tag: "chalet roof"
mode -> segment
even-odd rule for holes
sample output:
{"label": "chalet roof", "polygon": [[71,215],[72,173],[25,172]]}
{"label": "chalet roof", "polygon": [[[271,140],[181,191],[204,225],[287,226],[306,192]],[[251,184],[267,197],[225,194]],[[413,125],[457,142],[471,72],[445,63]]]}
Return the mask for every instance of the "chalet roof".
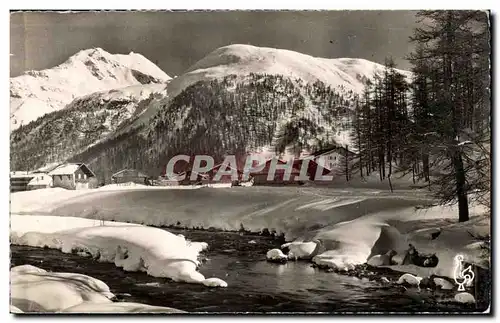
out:
{"label": "chalet roof", "polygon": [[116,173],[111,176],[112,178],[114,177],[118,177],[124,173],[127,172],[131,172],[136,173],[136,176],[139,177],[147,177],[149,176],[137,170],[133,169],[124,169]]}
{"label": "chalet roof", "polygon": [[11,171],[10,173],[10,177],[13,178],[32,178],[36,175],[31,172],[27,171]]}
{"label": "chalet roof", "polygon": [[48,173],[61,165],[60,163],[51,163],[39,168],[32,173]]}
{"label": "chalet roof", "polygon": [[95,175],[85,164],[81,163],[66,163],[68,164],[63,164],[54,169],[50,172],[49,173],[50,176],[57,175],[69,175],[74,174],[77,170],[81,168],[84,173],[89,176],[95,176]]}
{"label": "chalet roof", "polygon": [[[311,156],[317,157],[335,152],[339,153],[340,152],[345,154],[346,148],[341,146],[331,146],[331,147],[324,149],[319,150],[312,153],[311,152]],[[350,150],[347,150],[349,154],[356,154]]]}
{"label": "chalet roof", "polygon": [[26,185],[30,186],[37,185],[50,185],[52,182],[52,177],[47,174],[38,174]]}

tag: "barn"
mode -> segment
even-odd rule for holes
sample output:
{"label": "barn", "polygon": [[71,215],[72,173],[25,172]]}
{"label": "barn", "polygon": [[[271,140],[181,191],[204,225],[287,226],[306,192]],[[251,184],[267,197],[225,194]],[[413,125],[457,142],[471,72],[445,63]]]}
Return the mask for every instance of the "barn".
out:
{"label": "barn", "polygon": [[10,191],[13,192],[24,191],[28,190],[28,183],[36,176],[33,173],[25,171],[14,171],[10,173]]}
{"label": "barn", "polygon": [[97,179],[95,175],[90,168],[86,165],[82,163],[67,163],[59,166],[52,170],[49,174],[52,178],[53,183],[53,187],[60,187],[68,189],[80,189],[97,188]]}
{"label": "barn", "polygon": [[132,182],[138,184],[144,184],[149,185],[149,181],[148,180],[149,176],[145,174],[140,171],[133,169],[124,169],[112,175],[111,178],[112,183],[120,184],[124,183],[128,183]]}
{"label": "barn", "polygon": [[313,157],[317,164],[331,170],[339,167],[346,158],[351,159],[357,155],[355,153],[341,146],[332,146],[332,147],[314,152],[310,155]]}

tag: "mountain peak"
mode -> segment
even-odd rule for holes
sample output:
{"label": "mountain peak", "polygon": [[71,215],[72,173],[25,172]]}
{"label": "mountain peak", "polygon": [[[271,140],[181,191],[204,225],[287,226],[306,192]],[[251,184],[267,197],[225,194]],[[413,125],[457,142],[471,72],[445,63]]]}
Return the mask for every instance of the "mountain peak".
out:
{"label": "mountain peak", "polygon": [[157,66],[142,55],[131,52],[130,54],[111,54],[100,47],[81,50],[73,55],[65,62],[55,67],[39,71],[29,71],[22,75],[10,79],[11,107],[11,131],[21,124],[26,124],[45,114],[62,109],[74,99],[91,93],[143,84],[164,83],[172,79]]}
{"label": "mountain peak", "polygon": [[[320,58],[289,50],[241,44],[233,44],[216,49],[190,67],[185,74],[173,80],[169,87],[170,95],[173,96],[195,82],[206,79],[217,79],[230,74],[243,77],[252,73],[261,74],[281,75],[293,79],[301,79],[307,83],[322,82],[331,87],[343,92],[349,92],[357,94],[361,94],[368,79],[372,79],[375,74],[383,74],[384,66],[380,64],[363,59],[355,58]],[[408,78],[412,73],[406,71],[397,70]]]}

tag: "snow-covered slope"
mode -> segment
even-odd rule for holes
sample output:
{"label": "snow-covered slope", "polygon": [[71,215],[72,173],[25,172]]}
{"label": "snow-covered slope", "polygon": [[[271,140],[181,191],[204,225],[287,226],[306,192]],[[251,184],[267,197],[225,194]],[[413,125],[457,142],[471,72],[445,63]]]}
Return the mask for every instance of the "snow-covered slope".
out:
{"label": "snow-covered slope", "polygon": [[89,94],[75,99],[62,110],[47,114],[23,127],[11,132],[11,164],[14,169],[26,168],[31,169],[54,162],[60,163],[72,156],[105,139],[116,135],[120,130],[126,127],[145,113],[151,102],[163,98],[166,94],[166,84],[149,84],[145,85],[137,85]]}
{"label": "snow-covered slope", "polygon": [[63,108],[74,99],[91,93],[141,84],[163,83],[171,79],[168,75],[142,55],[135,53],[131,53],[127,55],[111,54],[100,48],[94,48],[81,51],[71,57],[65,62],[53,68],[39,71],[28,71],[24,74],[10,79],[10,98],[11,130],[18,128],[21,124],[25,125],[43,115]]}
{"label": "snow-covered slope", "polygon": [[[337,90],[342,88],[346,93],[350,91],[360,94],[363,90],[366,80],[371,79],[375,73],[379,74],[383,73],[384,66],[380,64],[363,59],[347,58],[330,59],[324,58],[319,58],[289,50],[261,47],[239,44],[235,44],[219,48],[209,54],[189,68],[186,73],[172,80],[172,84],[168,91],[171,97],[175,95],[191,84],[201,80],[218,78],[233,74],[243,76],[253,73],[264,74],[281,75],[295,79],[299,79],[306,83],[312,83],[320,81]],[[397,70],[407,76],[411,75],[409,71]]]}

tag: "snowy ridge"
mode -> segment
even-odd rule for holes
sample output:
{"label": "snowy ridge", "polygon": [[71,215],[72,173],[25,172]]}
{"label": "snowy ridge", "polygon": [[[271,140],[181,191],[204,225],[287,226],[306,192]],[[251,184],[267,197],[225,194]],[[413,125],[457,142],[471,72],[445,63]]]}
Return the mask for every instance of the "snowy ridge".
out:
{"label": "snowy ridge", "polygon": [[71,57],[65,62],[53,68],[39,71],[28,71],[24,74],[10,79],[10,96],[11,130],[18,128],[21,124],[25,125],[30,122],[47,113],[62,109],[75,98],[95,92],[142,84],[163,83],[169,80],[169,76],[142,55],[135,53],[131,53],[127,55],[111,54],[100,48],[95,48],[81,51]]}
{"label": "snowy ridge", "polygon": [[[169,95],[174,96],[191,84],[201,80],[219,78],[226,75],[234,74],[243,76],[253,73],[281,75],[295,79],[301,79],[307,83],[312,83],[320,81],[336,89],[344,90],[346,94],[350,92],[359,94],[363,91],[366,80],[373,78],[374,73],[381,74],[385,66],[364,59],[344,58],[335,59],[319,58],[289,50],[261,47],[239,44],[235,44],[219,48],[209,54],[189,68],[186,73],[172,80],[172,84],[169,90]],[[407,77],[411,77],[411,72],[400,70],[396,70]]]}
{"label": "snowy ridge", "polygon": [[31,164],[41,165],[53,163],[60,163],[74,155],[104,140],[119,134],[122,129],[126,129],[135,120],[142,117],[147,111],[152,102],[166,96],[166,84],[149,84],[145,85],[136,85],[93,93],[75,99],[62,110],[48,114],[11,133],[11,148],[15,153],[12,157],[11,161],[15,162],[18,158],[23,161],[38,159]]}

